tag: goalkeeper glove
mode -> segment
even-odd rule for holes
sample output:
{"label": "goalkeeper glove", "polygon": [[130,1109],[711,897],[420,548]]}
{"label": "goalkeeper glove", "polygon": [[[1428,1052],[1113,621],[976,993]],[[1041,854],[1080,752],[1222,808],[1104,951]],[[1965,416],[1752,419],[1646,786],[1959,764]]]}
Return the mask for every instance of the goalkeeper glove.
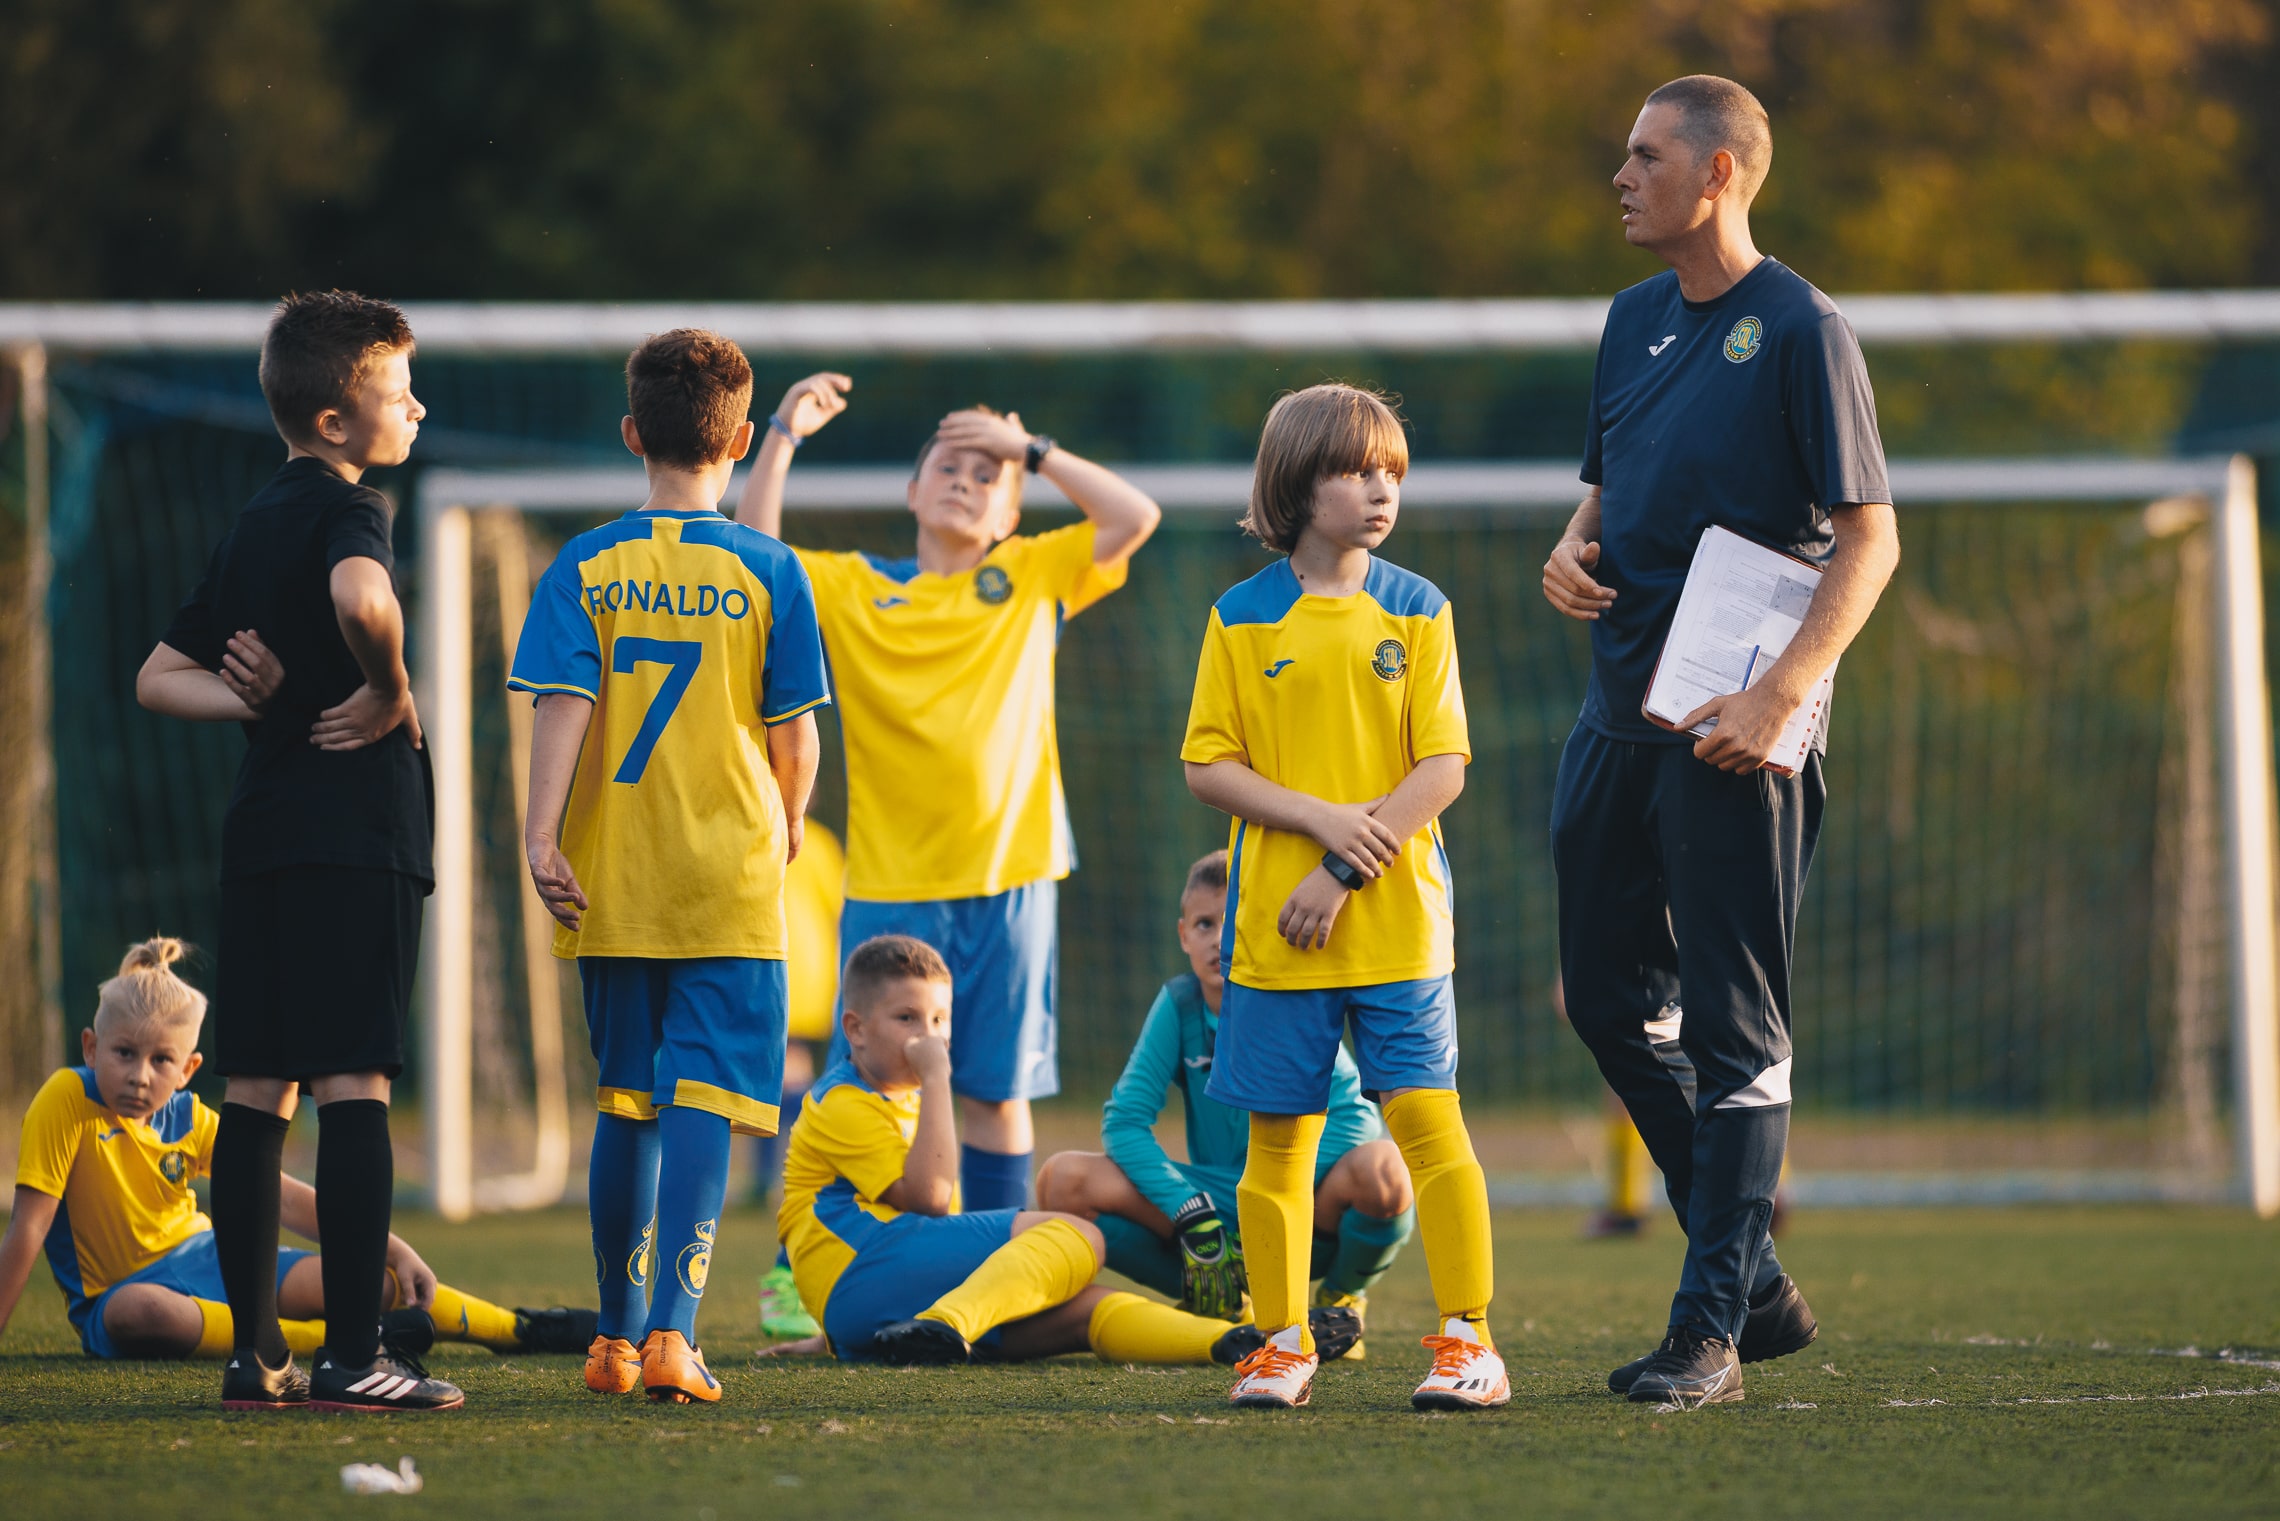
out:
{"label": "goalkeeper glove", "polygon": [[1240,1320],[1247,1291],[1247,1279],[1239,1243],[1227,1226],[1210,1196],[1200,1191],[1183,1204],[1171,1221],[1182,1258],[1182,1298],[1194,1314],[1211,1318]]}

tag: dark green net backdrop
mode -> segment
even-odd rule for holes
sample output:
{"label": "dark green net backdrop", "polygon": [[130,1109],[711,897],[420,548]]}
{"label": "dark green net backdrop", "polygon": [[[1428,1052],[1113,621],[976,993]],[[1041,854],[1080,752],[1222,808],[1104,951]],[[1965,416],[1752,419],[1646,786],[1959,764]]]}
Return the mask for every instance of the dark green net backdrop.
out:
{"label": "dark green net backdrop", "polygon": [[[1811,1106],[1939,1112],[2146,1112],[2221,1096],[2222,991],[2209,937],[2219,931],[2206,803],[2208,652],[2199,630],[2205,536],[2187,516],[2132,507],[1907,504],[1900,578],[1840,672],[1827,773],[1832,797],[1798,947],[1798,1094]],[[234,732],[155,719],[133,704],[133,674],[233,514],[281,458],[243,356],[57,364],[54,643],[66,988],[75,1025],[126,943],[161,929],[212,945],[218,823],[241,746]],[[1387,555],[1442,585],[1454,601],[1476,757],[1447,829],[1459,893],[1459,994],[1467,1090],[1498,1100],[1592,1102],[1597,1080],[1560,1014],[1546,817],[1557,759],[1581,697],[1585,632],[1549,611],[1536,585],[1557,516],[1418,510],[1405,517]],[[1226,832],[1184,789],[1176,756],[1204,615],[1214,596],[1264,562],[1233,530],[1228,511],[1174,514],[1136,562],[1127,589],[1068,625],[1060,660],[1061,742],[1081,867],[1062,894],[1063,1077],[1070,1091],[1100,1093],[1114,1077],[1156,985],[1181,966],[1169,932],[1184,868]],[[942,410],[987,399],[1101,459],[1241,460],[1275,392],[1333,374],[1399,389],[1424,458],[1573,457],[1590,356],[1174,356],[877,362],[860,367],[854,409],[803,453],[802,463],[903,461]],[[610,363],[423,359],[414,380],[430,411],[421,464],[612,463],[622,389]],[[500,655],[479,598],[477,760],[484,872],[478,991],[495,1042],[521,996],[511,910],[519,858],[506,779]],[[1974,366],[1905,354],[1881,363],[1894,452],[1940,453]],[[902,514],[794,515],[787,531],[807,544],[909,552]],[[1979,450],[2121,447],[2092,423],[2065,437],[1953,427]],[[583,522],[531,519],[534,566]],[[416,603],[416,523],[403,511],[397,530],[404,585]],[[818,816],[843,823],[834,730]],[[804,367],[775,358],[762,361],[761,406]],[[2166,350],[2129,372],[2142,392],[2179,367]],[[377,480],[408,505],[413,471]]]}

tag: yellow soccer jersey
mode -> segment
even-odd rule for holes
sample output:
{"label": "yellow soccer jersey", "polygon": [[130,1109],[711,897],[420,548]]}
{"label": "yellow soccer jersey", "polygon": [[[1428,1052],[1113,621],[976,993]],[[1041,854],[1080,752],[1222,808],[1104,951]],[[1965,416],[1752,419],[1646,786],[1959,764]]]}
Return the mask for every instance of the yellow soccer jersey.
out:
{"label": "yellow soccer jersey", "polygon": [[782,897],[786,840],[781,798],[765,756],[764,731],[829,701],[811,590],[794,557],[777,541],[709,512],[637,511],[570,540],[540,581],[515,656],[509,687],[532,694],[573,693],[595,702],[568,802],[561,846],[590,902],[581,930],[556,929],[556,956],[783,959],[787,951]]}
{"label": "yellow soccer jersey", "polygon": [[1069,874],[1072,858],[1055,724],[1055,654],[1061,623],[1124,584],[1126,564],[1094,565],[1095,530],[1089,522],[999,543],[975,569],[948,577],[919,572],[915,560],[889,560],[861,553],[798,551],[813,583],[846,743],[849,802],[847,895],[870,901],[915,901],[982,896]]}
{"label": "yellow soccer jersey", "polygon": [[104,1105],[92,1069],[77,1067],[58,1070],[40,1089],[23,1120],[16,1183],[62,1200],[44,1247],[58,1282],[74,1302],[92,1298],[212,1227],[199,1208],[190,1183],[209,1172],[218,1123],[218,1115],[185,1089],[145,1121],[124,1120]]}
{"label": "yellow soccer jersey", "polygon": [[831,1288],[879,1226],[902,1213],[879,1198],[901,1178],[919,1118],[920,1092],[881,1093],[864,1082],[851,1060],[842,1060],[823,1075],[806,1095],[785,1156],[778,1234],[789,1257],[803,1304],[820,1324]]}
{"label": "yellow soccer jersey", "polygon": [[837,999],[839,968],[839,925],[844,899],[845,854],[835,834],[812,818],[806,822],[802,852],[789,866],[784,887],[787,930],[788,1037],[799,1040],[828,1043]]}
{"label": "yellow soccer jersey", "polygon": [[[1445,753],[1471,757],[1450,606],[1430,581],[1374,559],[1361,592],[1341,599],[1306,594],[1285,559],[1223,594],[1209,617],[1181,758],[1191,764],[1236,759],[1273,782],[1330,802],[1359,803],[1390,793],[1422,759]],[[1296,950],[1276,933],[1279,913],[1296,884],[1322,861],[1323,849],[1312,838],[1235,820],[1230,835],[1230,911],[1223,932],[1223,961],[1233,982],[1263,990],[1350,987],[1439,976],[1453,970],[1453,888],[1437,822],[1412,839],[1385,875],[1350,896],[1323,950]]]}

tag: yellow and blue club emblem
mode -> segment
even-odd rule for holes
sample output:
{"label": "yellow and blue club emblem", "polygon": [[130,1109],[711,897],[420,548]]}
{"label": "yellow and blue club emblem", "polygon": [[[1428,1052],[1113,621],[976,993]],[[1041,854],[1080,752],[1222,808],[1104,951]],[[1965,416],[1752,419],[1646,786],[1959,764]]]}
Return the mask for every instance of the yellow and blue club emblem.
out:
{"label": "yellow and blue club emblem", "polygon": [[1753,315],[1741,318],[1727,334],[1722,347],[1724,355],[1729,361],[1737,364],[1745,362],[1754,356],[1762,346],[1764,327],[1760,319]]}
{"label": "yellow and blue club emblem", "polygon": [[171,1150],[162,1154],[159,1163],[160,1174],[168,1184],[178,1187],[182,1185],[190,1171],[190,1158],[188,1152],[181,1150]]}
{"label": "yellow and blue club emblem", "polygon": [[976,572],[974,584],[977,597],[985,604],[995,606],[1005,603],[1013,592],[1009,575],[1002,567],[994,564],[985,564]]}
{"label": "yellow and blue club emblem", "polygon": [[699,1222],[695,1226],[696,1240],[684,1248],[678,1258],[677,1267],[681,1288],[691,1297],[703,1296],[709,1275],[709,1259],[717,1228],[717,1219]]}
{"label": "yellow and blue club emblem", "polygon": [[1380,679],[1391,682],[1401,679],[1406,670],[1406,648],[1399,639],[1388,638],[1377,644],[1371,664],[1371,669]]}

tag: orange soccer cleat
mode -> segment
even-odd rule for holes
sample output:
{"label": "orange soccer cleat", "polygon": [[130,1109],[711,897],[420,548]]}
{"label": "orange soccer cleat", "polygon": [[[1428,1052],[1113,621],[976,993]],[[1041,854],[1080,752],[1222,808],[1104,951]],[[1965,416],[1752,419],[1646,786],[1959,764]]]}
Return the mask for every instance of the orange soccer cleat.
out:
{"label": "orange soccer cleat", "polygon": [[586,1387],[598,1394],[630,1394],[640,1387],[642,1378],[641,1356],[637,1348],[625,1338],[596,1335],[588,1349],[584,1372]]}
{"label": "orange soccer cleat", "polygon": [[694,1348],[675,1330],[652,1331],[642,1344],[640,1369],[643,1388],[652,1400],[671,1403],[716,1402],[721,1398],[721,1386],[706,1366],[700,1351]]}

